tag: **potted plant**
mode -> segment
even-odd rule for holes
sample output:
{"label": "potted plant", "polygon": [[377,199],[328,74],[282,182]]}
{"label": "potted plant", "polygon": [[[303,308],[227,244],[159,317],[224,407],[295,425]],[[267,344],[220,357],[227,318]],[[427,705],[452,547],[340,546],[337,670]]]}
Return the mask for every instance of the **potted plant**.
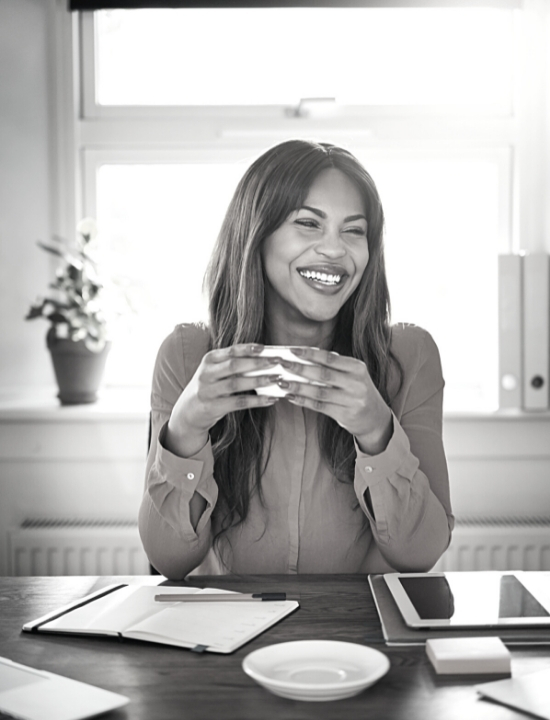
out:
{"label": "potted plant", "polygon": [[31,307],[25,319],[29,320],[42,317],[51,322],[47,334],[47,346],[51,354],[55,374],[59,390],[58,396],[62,405],[90,403],[97,401],[97,391],[104,371],[106,359],[110,348],[106,287],[100,278],[98,265],[93,256],[93,241],[97,234],[96,222],[91,218],[85,218],[77,226],[78,238],[74,247],[70,249],[63,239],[55,238],[55,245],[38,242],[39,247],[60,259],[60,264],[56,271],[55,280],[49,287],[53,291],[47,298],[40,298]]}

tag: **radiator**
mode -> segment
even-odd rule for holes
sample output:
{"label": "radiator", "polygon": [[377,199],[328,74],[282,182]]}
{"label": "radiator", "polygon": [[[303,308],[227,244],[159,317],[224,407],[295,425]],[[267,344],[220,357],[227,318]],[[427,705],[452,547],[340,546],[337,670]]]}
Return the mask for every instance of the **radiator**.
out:
{"label": "radiator", "polygon": [[[37,519],[24,521],[21,526],[9,532],[9,574],[20,576],[55,575],[133,575],[148,574],[150,569],[134,522],[106,520],[64,520]],[[450,547],[433,569],[434,571],[471,570],[550,570],[550,518],[516,518],[474,519],[462,518],[457,521]]]}
{"label": "radiator", "polygon": [[435,571],[515,570],[550,570],[550,518],[541,517],[531,518],[462,518],[457,520],[450,546],[433,569]]}
{"label": "radiator", "polygon": [[76,520],[30,519],[8,532],[9,558],[9,575],[22,576],[110,575],[141,575],[150,573],[149,563],[142,547],[136,522],[123,520]]}

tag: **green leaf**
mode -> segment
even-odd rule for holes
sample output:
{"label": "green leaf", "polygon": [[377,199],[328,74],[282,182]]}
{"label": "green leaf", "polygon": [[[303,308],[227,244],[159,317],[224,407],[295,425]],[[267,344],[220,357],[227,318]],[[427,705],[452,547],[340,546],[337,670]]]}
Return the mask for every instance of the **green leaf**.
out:
{"label": "green leaf", "polygon": [[54,255],[63,259],[65,258],[64,253],[63,253],[56,248],[48,245],[40,241],[37,241],[37,245],[46,251]]}
{"label": "green leaf", "polygon": [[48,320],[49,320],[54,324],[59,323],[63,323],[67,322],[67,321],[64,315],[59,312],[53,312],[47,316]]}
{"label": "green leaf", "polygon": [[31,306],[26,316],[25,315],[25,320],[35,319],[42,316],[42,312],[45,302],[39,305],[35,305]]}

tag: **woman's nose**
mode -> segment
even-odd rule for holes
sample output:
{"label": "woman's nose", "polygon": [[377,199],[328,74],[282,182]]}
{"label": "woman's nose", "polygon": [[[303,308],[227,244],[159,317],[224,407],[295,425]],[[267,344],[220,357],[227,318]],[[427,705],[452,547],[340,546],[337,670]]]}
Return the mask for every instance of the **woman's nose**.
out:
{"label": "woman's nose", "polygon": [[318,253],[327,257],[336,258],[343,256],[346,251],[345,245],[341,236],[337,230],[327,230],[319,240],[315,248]]}

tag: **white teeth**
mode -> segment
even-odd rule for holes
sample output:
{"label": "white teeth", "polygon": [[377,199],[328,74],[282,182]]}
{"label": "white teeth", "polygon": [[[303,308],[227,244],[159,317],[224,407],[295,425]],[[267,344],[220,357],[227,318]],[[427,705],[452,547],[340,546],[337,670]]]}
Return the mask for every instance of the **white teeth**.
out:
{"label": "white teeth", "polygon": [[335,285],[339,283],[341,279],[341,275],[335,274],[330,274],[318,272],[316,271],[307,270],[303,271],[299,271],[302,276],[308,279],[310,279],[329,285]]}

